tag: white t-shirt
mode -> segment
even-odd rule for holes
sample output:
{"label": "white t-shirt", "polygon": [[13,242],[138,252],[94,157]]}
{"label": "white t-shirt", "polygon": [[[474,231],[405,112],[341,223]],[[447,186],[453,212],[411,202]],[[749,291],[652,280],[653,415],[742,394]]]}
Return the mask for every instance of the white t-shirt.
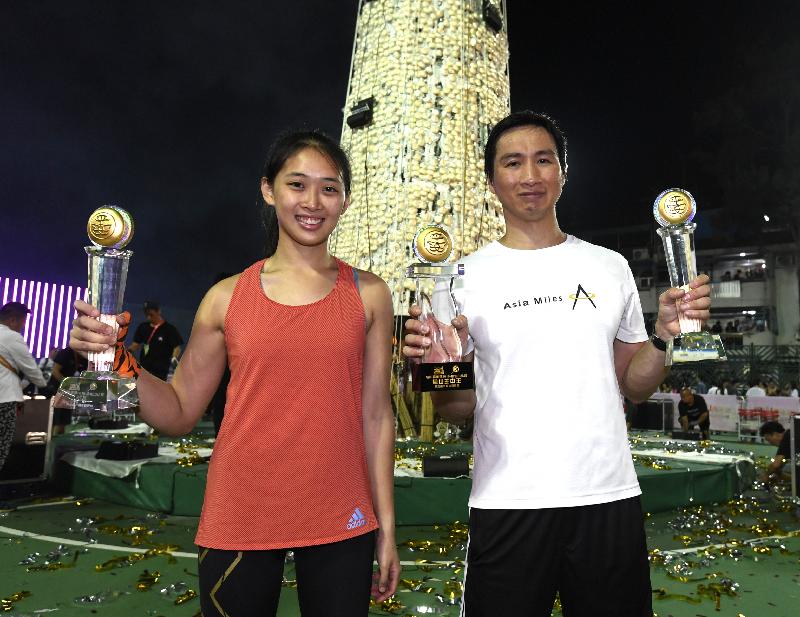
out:
{"label": "white t-shirt", "polygon": [[471,340],[474,345],[477,405],[475,413],[473,485],[469,505],[476,508],[535,509],[607,503],[641,494],[627,440],[622,396],[615,374],[613,348],[615,338],[631,344],[647,340],[638,293],[626,260],[617,253],[570,236],[561,244],[541,250],[515,250],[494,242],[464,259],[465,274],[454,281],[453,294],[462,313],[468,318]]}
{"label": "white t-shirt", "polygon": [[766,391],[762,388],[758,386],[752,386],[746,391],[745,396],[748,397],[753,397],[755,396],[762,397],[766,396]]}
{"label": "white t-shirt", "polygon": [[20,376],[26,377],[37,386],[44,387],[46,382],[22,335],[3,324],[0,324],[0,355],[18,372],[13,372],[4,366],[0,364],[0,403],[23,401],[23,396]]}

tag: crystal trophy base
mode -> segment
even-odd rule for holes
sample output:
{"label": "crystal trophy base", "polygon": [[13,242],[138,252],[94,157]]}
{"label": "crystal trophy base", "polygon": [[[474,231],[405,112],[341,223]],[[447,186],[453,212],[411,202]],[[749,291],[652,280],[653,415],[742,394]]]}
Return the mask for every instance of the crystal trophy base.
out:
{"label": "crystal trophy base", "polygon": [[703,361],[723,361],[727,360],[726,354],[720,336],[709,332],[702,331],[682,334],[667,344],[666,365]]}
{"label": "crystal trophy base", "polygon": [[117,373],[109,371],[83,371],[79,377],[70,377],[63,380],[60,386],[58,394],[61,400],[56,407],[74,410],[77,415],[87,415],[91,417],[114,416],[119,413],[132,414],[138,406],[138,395],[136,389],[136,380],[128,377],[121,377]]}

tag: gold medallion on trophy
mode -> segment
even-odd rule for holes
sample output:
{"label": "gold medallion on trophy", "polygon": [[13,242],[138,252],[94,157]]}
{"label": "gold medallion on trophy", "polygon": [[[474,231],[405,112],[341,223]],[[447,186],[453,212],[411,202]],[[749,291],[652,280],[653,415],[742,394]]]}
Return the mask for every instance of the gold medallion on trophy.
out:
{"label": "gold medallion on trophy", "polygon": [[453,250],[453,244],[452,239],[447,229],[439,225],[433,224],[420,228],[415,236],[413,244],[413,250],[418,259],[426,263],[431,263],[438,264],[448,261],[452,254]]}
{"label": "gold medallion on trophy", "polygon": [[90,216],[87,225],[87,233],[91,242],[98,247],[121,249],[131,241],[134,229],[132,219],[127,211],[117,206],[111,206],[107,205],[97,209]]}
{"label": "gold medallion on trophy", "polygon": [[692,195],[688,191],[681,189],[673,188],[664,191],[658,196],[654,204],[653,214],[660,226],[679,225],[691,221],[696,213],[696,203]]}

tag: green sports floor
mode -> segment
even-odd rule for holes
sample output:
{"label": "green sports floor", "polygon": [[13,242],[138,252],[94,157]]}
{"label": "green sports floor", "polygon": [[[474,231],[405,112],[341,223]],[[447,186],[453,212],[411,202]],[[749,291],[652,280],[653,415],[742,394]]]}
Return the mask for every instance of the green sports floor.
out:
{"label": "green sports floor", "polygon": [[[193,538],[198,518],[165,514],[91,499],[78,500],[53,495],[12,499],[13,510],[0,511],[0,614],[20,617],[49,616],[91,616],[192,617],[200,615]],[[718,615],[736,617],[799,617],[800,607],[800,521],[783,488],[777,492],[760,488],[725,503],[650,514],[646,522],[654,597],[654,612],[659,617],[709,617]],[[439,526],[403,526],[396,530],[403,568],[401,588],[391,601],[371,608],[372,615],[399,615],[403,617],[457,616],[467,527],[459,523]],[[292,561],[287,559],[279,615],[285,617],[299,616]],[[763,459],[772,449],[743,444],[739,446]],[[552,615],[561,614],[557,604]]]}

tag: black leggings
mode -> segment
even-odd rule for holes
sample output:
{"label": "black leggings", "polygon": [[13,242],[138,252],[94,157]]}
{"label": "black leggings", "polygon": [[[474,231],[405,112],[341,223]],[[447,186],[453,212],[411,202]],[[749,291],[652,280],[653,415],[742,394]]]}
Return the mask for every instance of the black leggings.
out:
{"label": "black leggings", "polygon": [[[375,531],[343,541],[293,549],[296,570],[298,598],[302,617],[355,617],[368,615],[375,546]],[[261,617],[276,615],[282,582],[286,549],[231,551],[198,547],[198,564],[202,617]]]}

